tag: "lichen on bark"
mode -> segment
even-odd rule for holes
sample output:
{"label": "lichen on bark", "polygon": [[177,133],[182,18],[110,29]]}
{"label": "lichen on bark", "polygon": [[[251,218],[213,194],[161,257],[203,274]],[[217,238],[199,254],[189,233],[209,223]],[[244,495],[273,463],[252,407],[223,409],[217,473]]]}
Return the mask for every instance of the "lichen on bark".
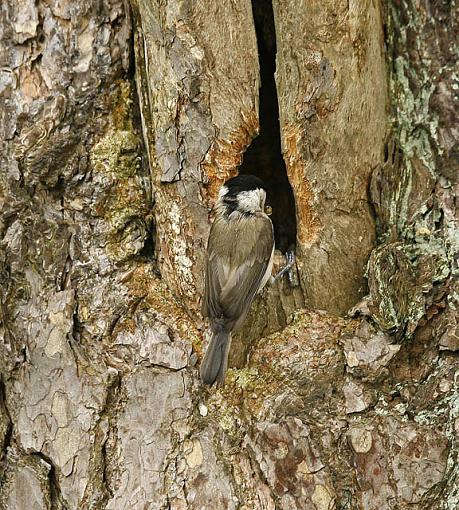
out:
{"label": "lichen on bark", "polygon": [[[454,91],[450,86],[457,57],[452,46],[444,41],[447,37],[443,29],[436,34],[435,29],[442,21],[441,7],[435,7],[436,18],[432,18],[425,4],[419,9],[406,2],[389,2],[387,6],[386,30],[389,60],[389,82],[392,101],[391,121],[392,133],[387,143],[387,161],[373,173],[371,187],[371,195],[377,215],[380,245],[372,254],[368,268],[370,294],[375,318],[383,329],[394,331],[400,336],[410,337],[424,316],[433,308],[454,306],[454,282],[458,275],[457,256],[459,249],[456,218],[452,202],[457,184],[457,175],[450,171],[454,161],[454,140],[457,136],[449,122],[451,110],[445,101]],[[454,19],[449,21],[454,28]]]}

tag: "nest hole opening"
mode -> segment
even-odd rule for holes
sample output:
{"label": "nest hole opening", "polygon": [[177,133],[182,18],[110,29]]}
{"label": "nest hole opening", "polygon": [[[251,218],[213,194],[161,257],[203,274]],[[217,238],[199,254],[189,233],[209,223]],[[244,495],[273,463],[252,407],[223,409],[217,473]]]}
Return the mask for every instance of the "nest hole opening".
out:
{"label": "nest hole opening", "polygon": [[278,99],[275,79],[277,47],[273,9],[271,0],[252,0],[252,8],[256,32],[260,67],[259,115],[260,131],[244,153],[242,163],[239,169],[239,173],[256,175],[263,180],[267,188],[267,202],[272,208],[272,217],[276,246],[282,253],[295,249],[297,232],[296,209],[294,194],[287,176],[286,167],[281,148],[281,140]]}

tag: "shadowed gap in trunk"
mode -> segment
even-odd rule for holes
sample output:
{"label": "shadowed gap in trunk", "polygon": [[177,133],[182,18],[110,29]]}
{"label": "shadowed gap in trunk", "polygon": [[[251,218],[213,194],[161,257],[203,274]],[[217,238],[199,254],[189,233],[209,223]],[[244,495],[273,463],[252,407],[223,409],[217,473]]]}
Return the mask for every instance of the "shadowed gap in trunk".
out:
{"label": "shadowed gap in trunk", "polygon": [[285,163],[281,151],[281,146],[278,99],[274,73],[276,69],[276,37],[273,10],[271,0],[252,0],[252,6],[257,38],[260,67],[259,117],[260,125],[260,132],[245,152],[239,173],[256,175],[264,181],[268,189],[268,202],[272,209],[272,219],[274,227],[276,246],[283,253],[296,247],[296,212],[294,195],[287,176]]}

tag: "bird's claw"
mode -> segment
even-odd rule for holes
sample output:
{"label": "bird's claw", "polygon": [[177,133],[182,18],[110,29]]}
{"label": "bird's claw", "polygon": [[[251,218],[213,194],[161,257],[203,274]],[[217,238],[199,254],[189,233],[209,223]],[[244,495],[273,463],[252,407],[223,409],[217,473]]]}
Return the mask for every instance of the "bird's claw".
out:
{"label": "bird's claw", "polygon": [[285,255],[286,260],[287,264],[274,276],[274,281],[276,281],[280,278],[286,273],[288,274],[289,283],[292,285],[293,283],[293,273],[292,269],[295,262],[295,256],[293,251],[287,251]]}

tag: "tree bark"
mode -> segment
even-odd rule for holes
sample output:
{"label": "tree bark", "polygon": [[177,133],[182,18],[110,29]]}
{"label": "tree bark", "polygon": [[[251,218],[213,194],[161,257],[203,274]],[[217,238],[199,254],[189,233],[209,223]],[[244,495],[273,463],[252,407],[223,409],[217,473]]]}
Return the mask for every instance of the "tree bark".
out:
{"label": "tree bark", "polygon": [[[384,3],[276,0],[270,3],[142,0],[8,1],[0,7],[0,210],[0,338],[0,509],[312,509],[452,509],[459,507],[457,353],[459,349],[457,261],[458,146],[457,119],[457,12],[452,3],[388,1]],[[284,279],[258,297],[242,331],[234,339],[226,386],[208,389],[199,382],[198,368],[206,338],[200,307],[206,241],[218,186],[240,170],[261,174],[271,188],[277,244],[276,265],[288,247],[295,248],[296,266],[292,283]]]}

